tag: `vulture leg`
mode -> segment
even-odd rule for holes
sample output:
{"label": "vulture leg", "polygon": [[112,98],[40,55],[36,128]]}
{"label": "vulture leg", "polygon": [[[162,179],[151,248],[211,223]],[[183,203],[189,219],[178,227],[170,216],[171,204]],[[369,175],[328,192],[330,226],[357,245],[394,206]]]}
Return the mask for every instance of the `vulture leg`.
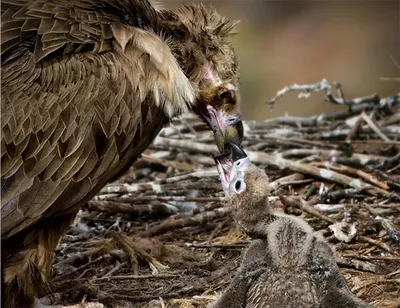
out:
{"label": "vulture leg", "polygon": [[38,303],[35,298],[47,293],[49,289],[46,279],[50,274],[52,265],[53,253],[59,241],[61,236],[65,233],[75,217],[77,211],[63,216],[53,217],[39,221],[24,231],[9,238],[2,242],[2,307],[8,308],[23,307],[35,307]]}

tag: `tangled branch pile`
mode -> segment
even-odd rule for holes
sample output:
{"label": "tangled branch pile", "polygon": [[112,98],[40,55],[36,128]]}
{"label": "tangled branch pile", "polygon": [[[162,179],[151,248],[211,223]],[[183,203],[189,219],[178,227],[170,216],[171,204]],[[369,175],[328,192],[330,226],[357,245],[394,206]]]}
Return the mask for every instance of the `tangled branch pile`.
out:
{"label": "tangled branch pile", "polygon": [[[152,146],[118,182],[108,185],[80,212],[74,224],[58,246],[54,267],[52,294],[47,295],[49,302],[70,304],[79,302],[83,299],[99,301],[110,307],[204,307],[225,289],[234,275],[242,254],[250,239],[235,227],[229,208],[224,207],[222,191],[211,154],[217,150],[210,132],[198,119],[188,116],[176,120],[157,137]],[[294,85],[281,91],[271,103],[287,92],[300,90],[302,98],[313,91],[325,91],[327,102],[348,106],[346,111],[303,118],[288,116],[259,122],[245,121],[244,148],[254,163],[265,168],[270,177],[272,190],[270,201],[290,214],[303,216],[316,231],[322,233],[335,249],[338,263],[353,292],[377,307],[399,307],[400,283],[400,123],[399,94],[384,98],[375,96],[346,100],[339,84],[335,84],[339,97],[333,95],[330,85],[325,80],[313,85]]]}

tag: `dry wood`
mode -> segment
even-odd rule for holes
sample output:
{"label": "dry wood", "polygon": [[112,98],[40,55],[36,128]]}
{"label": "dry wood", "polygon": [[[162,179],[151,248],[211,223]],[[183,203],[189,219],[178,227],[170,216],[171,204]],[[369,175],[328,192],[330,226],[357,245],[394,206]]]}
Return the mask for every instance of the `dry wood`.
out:
{"label": "dry wood", "polygon": [[[237,230],[229,208],[224,205],[224,198],[212,156],[217,150],[208,128],[196,117],[185,115],[163,130],[150,147],[125,175],[115,182],[107,185],[80,213],[73,226],[57,248],[54,269],[53,292],[60,295],[57,301],[69,304],[81,302],[83,294],[91,301],[99,301],[111,307],[117,302],[122,307],[175,307],[186,306],[207,307],[216,292],[221,293],[231,280],[240,261],[242,253],[249,243],[249,238]],[[322,91],[328,102],[345,106],[345,110],[308,117],[301,117],[289,115],[263,121],[245,121],[243,146],[253,163],[266,169],[271,182],[270,203],[293,215],[302,214],[312,227],[324,236],[336,251],[337,261],[350,285],[362,298],[379,307],[383,302],[397,301],[400,260],[400,188],[400,124],[399,93],[382,99],[376,95],[352,99],[346,97],[340,84],[330,85],[325,81],[312,85],[295,85],[282,90],[273,101],[285,93],[300,90],[304,98],[314,91]],[[164,273],[152,274],[158,268]],[[350,240],[346,244],[337,239]],[[333,236],[329,226],[336,232]]]}

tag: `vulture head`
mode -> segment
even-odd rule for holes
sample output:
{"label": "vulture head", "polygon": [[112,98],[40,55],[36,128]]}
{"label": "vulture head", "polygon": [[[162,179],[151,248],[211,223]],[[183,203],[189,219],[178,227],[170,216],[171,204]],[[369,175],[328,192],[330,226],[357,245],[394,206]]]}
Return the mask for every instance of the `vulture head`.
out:
{"label": "vulture head", "polygon": [[239,64],[233,48],[230,44],[229,40],[236,22],[229,21],[212,9],[207,9],[201,4],[183,6],[176,12],[162,11],[163,18],[161,22],[162,29],[173,42],[168,42],[176,59],[189,80],[194,90],[196,98],[189,108],[205,120],[209,127],[213,130],[216,143],[221,152],[229,151],[228,142],[240,145],[243,135],[243,128],[241,120],[239,104]]}
{"label": "vulture head", "polygon": [[35,297],[39,297],[50,273],[54,249],[81,207],[85,204],[107,183],[121,176],[151,143],[165,124],[173,117],[188,109],[202,117],[213,131],[219,150],[224,154],[230,150],[228,144],[240,145],[243,134],[238,95],[238,65],[235,53],[228,41],[235,24],[199,4],[184,6],[176,12],[155,9],[150,0],[2,0],[1,5],[1,137],[1,220],[2,254],[2,287],[6,295],[2,297],[2,307],[31,307]]}

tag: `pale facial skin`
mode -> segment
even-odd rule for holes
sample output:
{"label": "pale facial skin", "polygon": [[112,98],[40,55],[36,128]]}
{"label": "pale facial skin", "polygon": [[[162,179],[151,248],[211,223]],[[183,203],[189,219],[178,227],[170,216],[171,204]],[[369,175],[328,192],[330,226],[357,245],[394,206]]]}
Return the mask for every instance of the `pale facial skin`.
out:
{"label": "pale facial skin", "polygon": [[246,171],[250,168],[251,164],[250,160],[247,155],[245,156],[241,153],[245,153],[235,144],[230,144],[231,150],[231,159],[225,158],[220,159],[216,159],[217,169],[219,173],[222,186],[226,197],[231,196],[235,194],[239,194],[243,193],[246,189],[246,184],[244,179]]}

